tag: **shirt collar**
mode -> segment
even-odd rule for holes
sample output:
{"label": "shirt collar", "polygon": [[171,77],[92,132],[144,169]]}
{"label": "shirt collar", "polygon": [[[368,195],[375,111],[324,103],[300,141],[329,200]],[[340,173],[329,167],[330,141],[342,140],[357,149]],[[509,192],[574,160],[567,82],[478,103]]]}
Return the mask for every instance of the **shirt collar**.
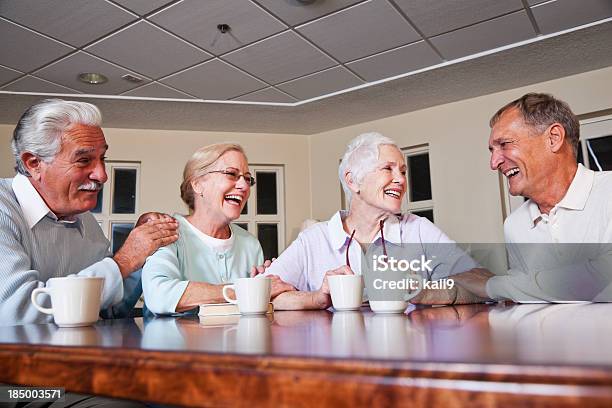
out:
{"label": "shirt collar", "polygon": [[[342,210],[337,212],[336,212],[328,222],[328,230],[331,242],[335,249],[341,249],[347,242],[350,238],[350,235],[345,232],[342,221],[349,212]],[[395,244],[401,244],[401,237],[400,222],[398,217],[394,215],[390,215],[385,221],[383,226],[383,230],[385,241],[394,243]],[[379,231],[374,240],[375,241],[381,236]]]}
{"label": "shirt collar", "polygon": [[341,249],[346,243],[350,237],[344,230],[342,222],[342,219],[347,215],[347,211],[340,211],[336,212],[328,222],[328,229],[330,240],[332,244],[334,249]]}
{"label": "shirt collar", "polygon": [[38,192],[33,186],[30,181],[29,178],[21,174],[17,174],[13,179],[12,183],[12,187],[23,213],[29,228],[31,229],[43,218],[51,211]]}
{"label": "shirt collar", "polygon": [[[574,210],[584,210],[587,201],[594,182],[594,171],[588,169],[581,164],[578,164],[577,170],[572,182],[569,187],[565,195],[559,203],[554,207]],[[534,201],[530,199],[527,204],[531,223],[531,228],[535,227],[542,216],[538,206]]]}
{"label": "shirt collar", "polygon": [[527,203],[527,207],[530,219],[530,226],[531,228],[535,228],[535,227],[542,216],[542,214],[540,211],[538,206],[533,200],[529,199]]}
{"label": "shirt collar", "polygon": [[29,228],[31,229],[41,220],[46,216],[48,216],[55,221],[70,226],[77,226],[82,234],[80,220],[77,216],[71,219],[61,220],[51,211],[38,192],[31,183],[28,177],[18,173],[13,179],[12,184],[12,188],[21,208]]}
{"label": "shirt collar", "polygon": [[593,185],[595,172],[586,168],[582,164],[578,164],[577,170],[573,180],[566,194],[563,198],[556,206],[574,210],[584,210]]}

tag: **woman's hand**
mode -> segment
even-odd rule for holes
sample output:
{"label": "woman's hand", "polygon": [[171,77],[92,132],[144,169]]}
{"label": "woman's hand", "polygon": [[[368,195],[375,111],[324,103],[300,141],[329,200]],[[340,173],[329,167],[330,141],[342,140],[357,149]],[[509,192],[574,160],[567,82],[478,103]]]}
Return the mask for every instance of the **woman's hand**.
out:
{"label": "woman's hand", "polygon": [[[279,276],[275,275],[269,275],[265,277],[271,279],[271,299],[273,299],[280,294],[285,292],[297,290],[292,285],[283,281]],[[250,273],[250,277],[253,278],[259,275],[262,275],[265,271],[272,263],[277,258],[273,258],[270,260],[265,260],[263,264],[258,266],[252,266]]]}
{"label": "woman's hand", "polygon": [[318,291],[314,292],[315,297],[314,300],[320,308],[325,309],[332,305],[329,286],[328,279],[329,276],[338,275],[354,275],[354,273],[349,266],[344,265],[340,267],[333,270],[327,271],[325,275],[321,286]]}
{"label": "woman's hand", "polygon": [[250,271],[250,277],[254,277],[258,275],[263,274],[265,271],[272,263],[277,258],[273,258],[270,260],[265,260],[263,264],[258,266],[253,266]]}
{"label": "woman's hand", "polygon": [[146,212],[148,213],[143,213],[138,219],[136,223],[135,227],[137,227],[150,221],[157,220],[164,220],[168,222],[176,222],[176,220],[168,214],[156,212]]}
{"label": "woman's hand", "polygon": [[273,299],[280,294],[285,292],[296,291],[296,288],[291,285],[291,284],[284,282],[281,278],[276,275],[269,275],[265,277],[271,279],[271,299]]}

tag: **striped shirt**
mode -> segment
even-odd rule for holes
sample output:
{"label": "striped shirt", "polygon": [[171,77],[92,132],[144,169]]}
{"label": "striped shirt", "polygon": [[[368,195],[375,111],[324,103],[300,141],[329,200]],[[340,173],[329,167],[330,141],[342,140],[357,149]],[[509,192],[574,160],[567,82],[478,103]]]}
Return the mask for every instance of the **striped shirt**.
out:
{"label": "striped shirt", "polygon": [[[31,293],[35,288],[44,287],[48,279],[76,274],[82,276],[96,276],[105,278],[101,307],[103,309],[120,302],[123,296],[123,282],[118,266],[110,256],[109,243],[94,217],[88,212],[76,215],[71,221],[60,221],[49,209],[28,178],[21,174],[12,179],[0,179],[0,325],[9,325],[52,322],[52,316],[40,313],[30,302]],[[49,296],[41,296],[39,302],[46,307],[50,306]]]}

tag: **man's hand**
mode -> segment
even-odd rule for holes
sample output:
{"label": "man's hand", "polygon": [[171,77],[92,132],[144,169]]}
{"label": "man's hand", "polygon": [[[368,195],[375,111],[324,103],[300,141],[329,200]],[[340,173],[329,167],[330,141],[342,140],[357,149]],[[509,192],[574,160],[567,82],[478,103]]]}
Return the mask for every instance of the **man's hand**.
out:
{"label": "man's hand", "polygon": [[[159,248],[174,242],[178,239],[178,224],[173,218],[163,214],[154,213],[148,213],[143,215],[135,227],[130,233],[122,246],[113,257],[113,258],[118,265],[121,273],[124,278],[142,266],[148,256],[152,254]],[[146,216],[146,222],[141,222],[141,219]]]}
{"label": "man's hand", "polygon": [[321,286],[318,291],[314,292],[314,300],[320,307],[324,309],[332,305],[329,286],[328,279],[329,276],[338,275],[354,275],[354,273],[349,266],[344,265],[340,267],[333,270],[327,271],[325,275]]}

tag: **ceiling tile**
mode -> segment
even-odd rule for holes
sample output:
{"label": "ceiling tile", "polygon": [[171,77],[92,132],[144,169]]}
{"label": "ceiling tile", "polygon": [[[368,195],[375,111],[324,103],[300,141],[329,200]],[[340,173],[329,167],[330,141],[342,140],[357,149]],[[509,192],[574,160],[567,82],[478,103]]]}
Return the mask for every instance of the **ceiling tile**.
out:
{"label": "ceiling tile", "polygon": [[144,15],[167,4],[173,0],[113,0],[117,3],[123,6],[140,15]]}
{"label": "ceiling tile", "polygon": [[29,75],[1,89],[4,91],[23,92],[50,93],[77,94],[75,91],[53,83]]}
{"label": "ceiling tile", "polygon": [[285,0],[281,1],[277,0],[255,0],[264,7],[290,25],[296,25],[322,16],[347,6],[357,3],[363,0],[343,0],[323,1]]}
{"label": "ceiling tile", "polygon": [[209,54],[161,30],[146,22],[141,21],[87,48],[87,51],[120,65],[138,72],[152,78],[157,78],[168,75],[211,58]]}
{"label": "ceiling tile", "polygon": [[397,11],[385,0],[372,0],[298,27],[298,31],[339,60],[344,62],[356,59],[422,39],[417,33]]}
{"label": "ceiling tile", "polygon": [[432,36],[463,27],[499,16],[514,11],[524,9],[521,0],[440,0],[433,1],[429,0],[395,0],[398,5],[418,28],[427,36]]}
{"label": "ceiling tile", "polygon": [[431,41],[444,57],[450,60],[488,50],[532,38],[536,35],[526,12],[521,11],[471,26],[438,36],[431,38]]}
{"label": "ceiling tile", "polygon": [[[135,73],[118,67],[100,59],[82,52],[78,52],[36,72],[36,76],[77,90],[84,93],[91,94],[119,94],[143,84],[141,83],[136,84],[120,78],[124,75],[129,74],[139,76]],[[78,80],[78,74],[87,72],[94,72],[103,74],[109,79],[107,83],[94,85],[86,84]]]}
{"label": "ceiling tile", "polygon": [[225,55],[223,59],[268,82],[274,84],[286,81],[336,65],[333,60],[293,32],[288,31]]}
{"label": "ceiling tile", "polygon": [[104,0],[21,0],[17,1],[0,1],[0,14],[10,19],[47,35],[76,46],[81,46],[94,40],[136,19],[135,16]]}
{"label": "ceiling tile", "polygon": [[[185,0],[174,5],[149,18],[156,23],[208,51],[217,55],[233,50],[247,44],[282,31],[285,27],[282,23],[249,1],[241,0]],[[218,24],[228,24],[232,29],[227,33],[221,34],[217,28]]]}
{"label": "ceiling tile", "polygon": [[612,0],[583,0],[579,1],[573,0],[556,0],[556,1],[545,3],[532,7],[533,14],[540,29],[543,34],[547,34],[586,24],[595,21],[611,17],[612,15]]}
{"label": "ceiling tile", "polygon": [[121,95],[130,96],[141,97],[158,98],[193,99],[193,97],[168,87],[162,84],[158,83],[151,83],[136,89],[126,92]]}
{"label": "ceiling tile", "polygon": [[427,43],[422,41],[388,51],[347,64],[349,68],[368,81],[374,81],[416,70],[443,62],[442,60]]}
{"label": "ceiling tile", "polygon": [[281,89],[299,99],[304,100],[331,93],[363,84],[361,80],[344,68],[339,66],[331,69],[320,72],[285,83],[277,86]]}
{"label": "ceiling tile", "polygon": [[226,100],[259,89],[264,88],[265,84],[260,81],[245,74],[222,61],[215,59],[164,79],[160,81],[186,92],[204,99],[213,100]]}
{"label": "ceiling tile", "polygon": [[14,80],[15,79],[23,75],[24,74],[20,72],[6,67],[0,66],[0,85],[2,85]]}
{"label": "ceiling tile", "polygon": [[527,0],[527,1],[529,5],[533,5],[548,1],[552,1],[550,0]]}
{"label": "ceiling tile", "polygon": [[73,50],[72,48],[23,28],[5,20],[0,19],[0,60],[0,64],[25,72],[30,71],[43,65],[48,62],[67,54]]}
{"label": "ceiling tile", "polygon": [[281,103],[295,103],[297,100],[281,92],[274,88],[270,87],[265,89],[264,89],[233,99],[239,101],[260,102]]}

